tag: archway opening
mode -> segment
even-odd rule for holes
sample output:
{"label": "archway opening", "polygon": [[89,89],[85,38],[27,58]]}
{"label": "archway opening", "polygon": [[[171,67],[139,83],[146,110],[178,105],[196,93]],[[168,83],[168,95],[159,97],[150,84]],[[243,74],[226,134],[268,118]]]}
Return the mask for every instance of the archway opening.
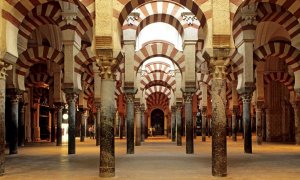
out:
{"label": "archway opening", "polygon": [[164,135],[164,113],[163,111],[159,109],[156,109],[151,112],[151,127],[153,130],[152,135],[155,136],[159,136]]}

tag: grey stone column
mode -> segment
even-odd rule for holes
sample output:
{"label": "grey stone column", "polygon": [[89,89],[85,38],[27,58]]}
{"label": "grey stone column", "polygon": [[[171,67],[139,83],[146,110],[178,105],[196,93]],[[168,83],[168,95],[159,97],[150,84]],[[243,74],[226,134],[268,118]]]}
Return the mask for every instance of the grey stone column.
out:
{"label": "grey stone column", "polygon": [[9,92],[10,102],[11,109],[10,120],[10,130],[9,135],[10,133],[9,148],[9,154],[17,154],[18,152],[18,126],[19,108],[19,103],[20,95],[15,91],[17,90],[11,90],[11,92]]}
{"label": "grey stone column", "polygon": [[194,128],[193,123],[192,106],[192,100],[193,94],[195,91],[195,89],[193,88],[186,88],[184,92],[183,92],[185,108],[185,112],[186,128],[186,153],[189,154],[193,154],[194,152]]}
{"label": "grey stone column", "polygon": [[0,71],[3,73],[0,73],[0,176],[3,176],[5,172],[5,110],[6,86],[6,73],[5,75],[6,67],[2,65],[4,65],[4,63],[0,61]]}
{"label": "grey stone column", "polygon": [[201,112],[202,120],[202,142],[205,142],[206,140],[206,129],[207,115],[207,107],[202,107],[202,114]]}
{"label": "grey stone column", "polygon": [[176,130],[177,134],[176,132],[177,136],[177,146],[182,146],[182,123],[181,114],[182,106],[181,102],[177,102],[176,105],[176,126],[177,126]]}
{"label": "grey stone column", "polygon": [[238,111],[238,107],[233,107],[232,112],[232,118],[231,116],[232,120],[232,139],[233,141],[237,141],[237,134],[238,128],[237,124],[238,124],[236,116],[237,116]]}
{"label": "grey stone column", "polygon": [[51,115],[51,142],[55,142],[55,109],[53,108],[50,109]]}
{"label": "grey stone column", "polygon": [[141,142],[144,142],[145,138],[145,128],[146,130],[145,125],[145,106],[143,103],[141,106]]}
{"label": "grey stone column", "polygon": [[19,103],[19,116],[18,127],[19,125],[18,132],[18,145],[20,146],[24,146],[25,142],[25,106],[24,101]]}
{"label": "grey stone column", "polygon": [[125,86],[124,91],[126,95],[126,110],[127,116],[126,114],[127,128],[127,154],[134,154],[134,97],[136,93],[136,90],[133,88],[126,88]]}
{"label": "grey stone column", "polygon": [[68,132],[68,154],[75,154],[76,152],[75,130],[76,112],[76,100],[78,97],[77,93],[73,92],[70,92],[65,95],[67,95],[68,109],[68,125],[69,123]]}
{"label": "grey stone column", "polygon": [[97,111],[95,127],[96,129],[96,136],[95,134],[96,142],[96,146],[99,146],[100,144],[100,138],[101,124],[100,126],[101,118],[101,105],[100,103],[96,103],[96,107]]}
{"label": "grey stone column", "polygon": [[252,153],[252,141],[251,124],[251,113],[250,109],[251,97],[252,93],[248,92],[243,94],[242,93],[243,105],[243,113],[244,131],[244,152],[247,153]]}
{"label": "grey stone column", "polygon": [[136,131],[135,136],[136,134],[135,140],[135,144],[136,146],[140,146],[141,144],[141,111],[139,102],[137,103],[135,103],[135,119],[136,127]]}
{"label": "grey stone column", "polygon": [[56,106],[57,116],[57,122],[56,137],[56,146],[62,146],[62,118],[63,114],[62,116],[62,111],[64,107],[63,103],[56,103],[55,106]]}
{"label": "grey stone column", "polygon": [[213,64],[212,71],[213,75],[212,84],[212,121],[211,125],[212,131],[212,175],[215,176],[223,177],[227,175],[227,153],[226,130],[226,123],[225,100],[226,102],[225,95],[226,86],[225,75],[225,67],[222,60],[217,60],[210,63]]}
{"label": "grey stone column", "polygon": [[84,142],[85,138],[85,137],[86,128],[85,130],[86,125],[86,121],[87,117],[86,113],[87,113],[86,111],[88,110],[82,109],[81,112],[81,116],[80,131],[80,142]]}
{"label": "grey stone column", "polygon": [[262,127],[262,108],[263,102],[257,101],[256,104],[256,138],[257,138],[256,140],[258,145],[261,145],[263,140]]}
{"label": "grey stone column", "polygon": [[176,106],[171,106],[171,136],[172,142],[175,142],[176,138]]}
{"label": "grey stone column", "polygon": [[296,145],[300,145],[300,109],[299,111],[300,106],[300,102],[296,101],[297,102],[293,102],[292,105],[294,110],[295,128],[295,139]]}
{"label": "grey stone column", "polygon": [[115,114],[116,110],[114,97],[115,89],[115,81],[113,78],[109,78],[104,76],[101,82],[101,104],[100,133],[100,159],[99,176],[102,177],[114,177],[115,175],[115,149],[114,132]]}

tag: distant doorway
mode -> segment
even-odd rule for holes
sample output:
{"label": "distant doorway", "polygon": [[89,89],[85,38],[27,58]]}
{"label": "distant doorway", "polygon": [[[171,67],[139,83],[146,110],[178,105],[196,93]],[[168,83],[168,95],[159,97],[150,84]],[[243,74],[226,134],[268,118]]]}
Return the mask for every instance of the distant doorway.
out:
{"label": "distant doorway", "polygon": [[164,113],[163,111],[159,109],[156,109],[152,111],[151,116],[151,126],[153,129],[153,136],[162,135],[164,135]]}

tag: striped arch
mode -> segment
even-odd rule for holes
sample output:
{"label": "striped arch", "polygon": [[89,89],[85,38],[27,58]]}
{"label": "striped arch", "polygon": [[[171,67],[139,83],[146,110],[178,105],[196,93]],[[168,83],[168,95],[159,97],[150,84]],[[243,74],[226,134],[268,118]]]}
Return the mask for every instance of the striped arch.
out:
{"label": "striped arch", "polygon": [[44,46],[41,46],[37,47],[28,49],[21,54],[20,55],[18,60],[17,61],[17,74],[24,76],[25,76],[31,66],[42,61],[46,61],[48,60],[52,61],[61,66],[63,65],[64,57],[63,53],[51,47]]}
{"label": "striped arch", "polygon": [[[122,26],[128,15],[136,8],[140,6],[144,5],[148,3],[146,0],[118,0],[119,4],[117,5],[118,9],[114,9],[115,12],[115,16],[119,21]],[[173,4],[175,3],[179,5],[179,6],[183,6],[190,10],[197,18],[199,20],[202,27],[206,26],[206,19],[210,18],[212,18],[207,15],[211,13],[211,8],[205,13],[204,14],[200,8],[200,5],[206,3],[210,3],[206,1],[198,1],[198,3],[197,3],[193,0],[186,0],[184,1],[165,2],[165,4]],[[155,14],[157,14],[161,11],[159,7],[158,9],[157,6],[158,4],[163,2],[158,2],[156,5],[155,3],[156,7],[152,8],[155,12]]]}
{"label": "striped arch", "polygon": [[211,86],[212,82],[212,80],[211,82],[212,78],[211,75],[207,74],[199,73],[197,73],[197,79],[198,83],[202,82],[208,85],[209,86]]}
{"label": "striped arch", "polygon": [[146,73],[151,74],[149,73],[156,72],[160,71],[166,73],[170,73],[170,65],[166,63],[162,62],[152,62],[154,63],[150,63],[145,66]]}
{"label": "striped arch", "polygon": [[78,52],[78,54],[74,57],[75,61],[75,64],[74,71],[80,74],[83,73],[84,73],[85,70],[91,63],[96,62],[96,58],[93,52],[91,47],[89,47],[87,48],[82,50]]}
{"label": "striped arch", "polygon": [[174,91],[176,90],[176,82],[175,77],[172,76],[168,74],[160,72],[155,72],[153,73],[147,74],[141,78],[141,87],[140,85],[141,90],[143,90],[148,86],[155,84],[157,84],[161,85],[166,84],[166,86],[170,88]]}
{"label": "striped arch", "polygon": [[42,87],[49,86],[53,85],[53,77],[51,77],[46,73],[30,73],[28,77],[26,78],[25,82],[26,86],[31,87]]}
{"label": "striped arch", "polygon": [[254,51],[254,63],[255,65],[257,61],[265,61],[266,58],[272,56],[278,57],[279,58],[285,61],[285,62],[294,72],[298,70],[300,70],[300,66],[299,62],[300,56],[300,51],[295,48],[289,44],[281,42],[273,42],[266,44],[258,48]]}
{"label": "striped arch", "polygon": [[265,84],[269,84],[272,81],[277,81],[282,83],[287,87],[289,91],[293,91],[294,89],[294,85],[295,81],[294,77],[287,73],[283,72],[272,72],[268,73],[265,73],[264,76],[264,80]]}
{"label": "striped arch", "polygon": [[168,96],[162,93],[158,92],[156,93],[154,93],[149,96],[148,97],[146,100],[147,107],[148,109],[159,108],[165,110],[169,107],[170,99],[167,97]]}
{"label": "striped arch", "polygon": [[[268,0],[245,0],[240,6],[234,18],[233,27],[233,35],[235,40],[240,34],[244,30],[240,23],[243,21],[240,9],[245,6],[251,4],[255,3],[259,3],[257,9],[258,15],[257,19],[258,23],[267,21],[271,21],[279,24],[283,26],[287,31],[290,36],[291,40],[293,46],[300,48],[300,26],[299,22],[300,16],[300,10],[299,1],[285,0],[278,1]],[[255,30],[256,26],[252,28]]]}
{"label": "striped arch", "polygon": [[[7,36],[11,38],[6,40],[7,52],[17,57],[20,54],[25,50],[27,46],[26,41],[24,37],[28,36],[28,31],[35,29],[41,24],[53,24],[55,20],[49,20],[52,18],[44,18],[54,16],[49,12],[52,12],[53,8],[41,8],[42,7],[46,7],[51,4],[52,5],[61,6],[56,2],[52,1],[36,0],[32,1],[26,0],[13,1],[9,0],[4,0],[4,7],[8,7],[2,10],[2,15],[4,19],[8,22],[6,26],[7,30],[6,32]],[[60,26],[62,30],[72,28],[76,31],[78,35],[82,37],[93,25],[92,17],[90,13],[82,3],[78,0],[62,0],[64,1],[76,4],[79,8],[78,16],[75,20],[77,23],[76,27],[72,25],[67,25],[64,21],[64,24],[60,23]],[[21,38],[20,42],[23,47],[19,53],[18,51],[18,42],[15,37]],[[95,4],[88,0],[81,0],[87,5]],[[21,25],[22,37],[18,36],[19,28]],[[28,16],[33,16],[33,19],[24,19]],[[39,11],[35,11],[36,7],[40,8]],[[93,7],[89,11],[94,12]],[[28,27],[28,21],[32,24]],[[56,23],[59,23],[58,19]]]}
{"label": "striped arch", "polygon": [[179,68],[182,71],[180,72],[184,72],[185,71],[184,60],[184,54],[176,49],[174,45],[167,43],[156,43],[152,44],[149,44],[144,47],[135,53],[135,58],[134,69],[137,71],[142,64],[142,63],[151,58],[156,57],[164,57],[169,59],[175,63]]}
{"label": "striped arch", "polygon": [[170,100],[171,96],[171,92],[170,89],[167,88],[163,86],[153,86],[145,90],[145,98],[147,99],[151,94],[156,93],[162,93],[166,95]]}

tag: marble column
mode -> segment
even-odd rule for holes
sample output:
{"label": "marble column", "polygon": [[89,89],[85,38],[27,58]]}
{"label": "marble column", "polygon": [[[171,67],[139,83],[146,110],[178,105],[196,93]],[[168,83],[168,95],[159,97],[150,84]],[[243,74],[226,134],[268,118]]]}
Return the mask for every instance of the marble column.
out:
{"label": "marble column", "polygon": [[126,95],[126,110],[127,116],[126,114],[127,128],[127,154],[134,154],[134,97],[136,93],[136,90],[133,88],[127,88],[125,87],[124,91]]}
{"label": "marble column", "polygon": [[0,61],[0,72],[1,70],[0,77],[0,176],[3,176],[5,172],[5,112],[6,88],[6,72],[7,68],[5,67],[3,62]]}
{"label": "marble column", "polygon": [[294,110],[295,128],[295,139],[296,145],[300,145],[300,108],[299,110],[300,106],[300,102],[296,101],[298,102],[294,102],[292,105]]}
{"label": "marble column", "polygon": [[102,75],[101,88],[101,108],[100,129],[100,159],[99,176],[102,177],[114,177],[115,175],[115,149],[114,132],[114,128],[115,116],[116,110],[114,97],[115,89],[115,81],[112,76],[107,75],[108,71],[103,71],[107,74]]}
{"label": "marble column", "polygon": [[55,109],[53,108],[50,109],[51,115],[51,142],[55,142]]}
{"label": "marble column", "polygon": [[201,112],[202,120],[202,142],[205,142],[206,140],[206,130],[207,116],[207,107],[202,107],[202,114]]}
{"label": "marble column", "polygon": [[237,134],[238,128],[237,124],[238,124],[236,116],[237,116],[238,111],[238,107],[233,107],[232,112],[232,118],[231,116],[232,120],[232,139],[233,141],[237,141]]}
{"label": "marble column", "polygon": [[68,154],[75,154],[76,152],[75,130],[76,112],[76,100],[78,97],[77,93],[73,92],[67,92],[66,95],[67,95],[68,109],[68,122],[69,126],[68,129]]}
{"label": "marble column", "polygon": [[263,140],[262,131],[262,102],[256,102],[256,141],[258,145],[261,145]]}
{"label": "marble column", "polygon": [[25,142],[25,106],[24,102],[20,102],[19,105],[19,119],[18,124],[19,128],[18,129],[18,145],[20,146],[24,146]]}
{"label": "marble column", "polygon": [[80,131],[80,142],[84,142],[85,138],[85,136],[86,128],[85,130],[86,124],[87,114],[87,110],[83,109],[81,111],[81,116]]}
{"label": "marble column", "polygon": [[62,111],[64,107],[63,103],[59,103],[55,104],[55,105],[57,113],[57,122],[56,137],[56,146],[62,146],[62,118],[63,114],[62,116]]}
{"label": "marble column", "polygon": [[145,128],[146,130],[145,125],[145,106],[143,103],[141,106],[141,142],[144,142],[145,138]]}
{"label": "marble column", "polygon": [[193,154],[194,152],[194,133],[193,129],[194,129],[193,123],[192,108],[192,97],[194,92],[195,92],[193,88],[186,88],[184,92],[183,91],[185,109],[185,113],[186,129],[186,153],[189,154]]}
{"label": "marble column", "polygon": [[216,60],[210,63],[214,66],[212,66],[212,73],[213,77],[212,82],[212,88],[211,92],[212,96],[212,121],[211,125],[212,131],[212,175],[214,176],[223,177],[227,175],[227,157],[226,126],[226,119],[225,104],[226,98],[225,100],[226,83],[225,79],[226,77],[224,64],[222,60]]}
{"label": "marble column", "polygon": [[176,106],[171,106],[171,136],[172,142],[175,142],[176,138]]}
{"label": "marble column", "polygon": [[135,105],[135,119],[136,127],[135,140],[135,144],[136,146],[140,146],[141,144],[141,110],[140,105],[141,104],[137,103]]}
{"label": "marble column", "polygon": [[229,118],[227,118],[228,122],[227,120],[228,126],[228,132],[227,132],[229,137],[232,137],[232,118],[229,116],[225,116]]}
{"label": "marble column", "polygon": [[120,134],[119,132],[120,139],[123,139],[124,129],[125,123],[123,117],[124,116],[119,116],[120,120]]}
{"label": "marble column", "polygon": [[176,105],[176,128],[177,142],[177,146],[182,146],[182,121],[181,116],[182,104],[179,102],[177,102]]}
{"label": "marble column", "polygon": [[251,108],[250,110],[251,97],[252,93],[248,92],[243,94],[242,93],[243,107],[243,113],[244,131],[244,152],[247,153],[252,153],[252,140],[251,123]]}
{"label": "marble column", "polygon": [[18,121],[19,107],[19,103],[20,95],[14,90],[13,90],[9,93],[11,110],[10,119],[10,130],[9,135],[10,133],[9,148],[9,154],[17,154],[18,152]]}
{"label": "marble column", "polygon": [[101,124],[100,126],[101,118],[101,107],[100,103],[96,103],[96,107],[97,111],[95,127],[96,129],[96,136],[95,134],[96,142],[96,146],[99,146],[100,144],[100,138]]}

